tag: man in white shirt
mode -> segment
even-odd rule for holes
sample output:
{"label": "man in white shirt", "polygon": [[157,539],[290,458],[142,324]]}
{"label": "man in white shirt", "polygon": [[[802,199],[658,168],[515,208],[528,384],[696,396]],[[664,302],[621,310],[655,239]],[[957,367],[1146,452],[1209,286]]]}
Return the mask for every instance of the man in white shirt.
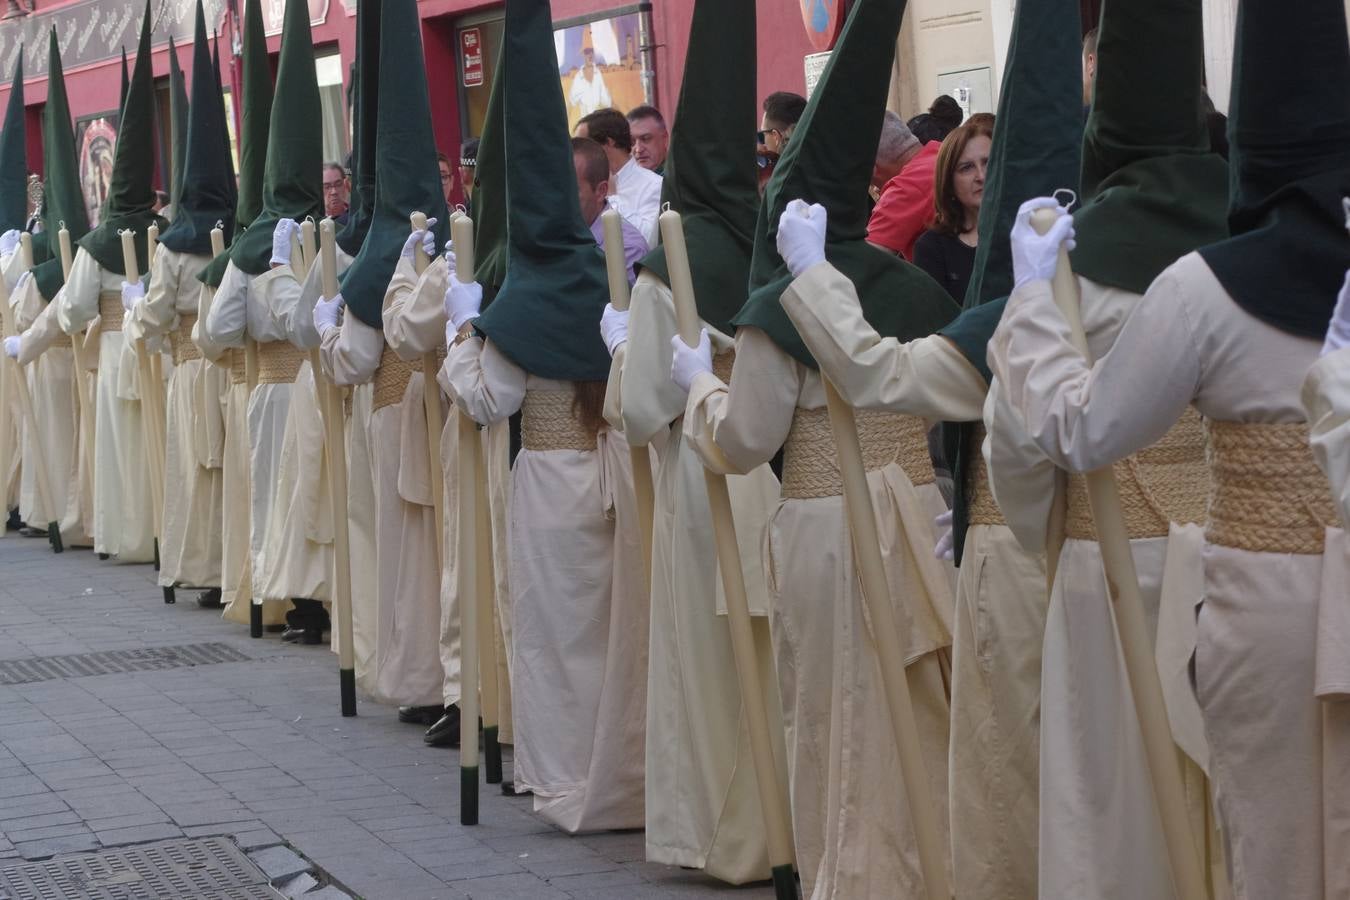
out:
{"label": "man in white shirt", "polygon": [[640,166],[632,157],[632,137],[628,119],[616,109],[606,108],[594,112],[582,118],[576,126],[574,137],[593,139],[604,147],[610,166],[610,204],[640,231],[649,245],[655,246],[658,230],[662,176]]}

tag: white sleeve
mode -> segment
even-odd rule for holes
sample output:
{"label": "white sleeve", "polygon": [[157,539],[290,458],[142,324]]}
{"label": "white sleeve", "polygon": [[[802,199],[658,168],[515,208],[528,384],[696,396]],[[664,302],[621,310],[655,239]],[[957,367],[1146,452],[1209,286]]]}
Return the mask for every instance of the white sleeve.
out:
{"label": "white sleeve", "polygon": [[522,407],[528,374],[494,347],[491,342],[475,336],[451,348],[444,363],[438,380],[460,409],[481,425],[489,425],[507,419]]}

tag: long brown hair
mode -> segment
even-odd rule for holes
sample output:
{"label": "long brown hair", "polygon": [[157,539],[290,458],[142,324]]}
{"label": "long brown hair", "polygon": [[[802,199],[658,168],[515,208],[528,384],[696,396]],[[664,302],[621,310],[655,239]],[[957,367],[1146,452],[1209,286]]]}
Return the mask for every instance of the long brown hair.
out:
{"label": "long brown hair", "polygon": [[574,393],[572,405],[572,414],[583,427],[593,434],[597,434],[606,424],[603,415],[607,384],[603,381],[573,381]]}
{"label": "long brown hair", "polygon": [[989,113],[979,113],[973,115],[944,139],[936,159],[934,200],[935,218],[931,230],[957,237],[964,231],[965,211],[954,190],[953,180],[957,164],[971,139],[984,135],[992,140],[995,116]]}

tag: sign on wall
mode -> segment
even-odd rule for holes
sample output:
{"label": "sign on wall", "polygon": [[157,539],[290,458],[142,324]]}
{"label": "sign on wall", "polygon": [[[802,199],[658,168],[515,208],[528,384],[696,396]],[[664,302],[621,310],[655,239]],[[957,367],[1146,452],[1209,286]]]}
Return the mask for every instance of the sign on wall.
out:
{"label": "sign on wall", "polygon": [[640,13],[629,13],[561,28],[554,30],[555,47],[567,110],[569,131],[580,118],[596,110],[609,107],[625,110],[649,102],[644,85]]}
{"label": "sign on wall", "polygon": [[80,185],[90,226],[95,227],[100,221],[102,209],[110,188],[118,128],[118,112],[112,111],[78,119],[75,123],[75,137],[78,156],[78,166]]}
{"label": "sign on wall", "polygon": [[[282,30],[285,7],[285,0],[264,0],[262,7],[264,15],[265,33],[269,36],[279,34]],[[326,19],[329,6],[328,0],[308,0],[311,26],[321,25]]]}
{"label": "sign on wall", "polygon": [[484,57],[482,31],[480,27],[471,27],[462,30],[460,34],[462,69],[462,83],[464,87],[474,87],[481,86],[484,82]]}
{"label": "sign on wall", "polygon": [[844,0],[799,0],[804,24],[812,47],[816,52],[823,52],[832,49],[841,31],[846,18],[848,3]]}

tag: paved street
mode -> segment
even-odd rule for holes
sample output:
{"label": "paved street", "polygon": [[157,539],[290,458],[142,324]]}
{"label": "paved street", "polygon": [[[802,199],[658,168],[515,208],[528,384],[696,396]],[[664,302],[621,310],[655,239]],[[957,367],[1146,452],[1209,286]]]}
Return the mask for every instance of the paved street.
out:
{"label": "paved street", "polygon": [[[368,900],[417,900],[421,898],[559,898],[772,897],[765,885],[734,891],[696,873],[645,863],[641,832],[565,837],[531,813],[529,798],[503,798],[495,786],[483,786],[480,827],[458,826],[458,756],[422,745],[420,727],[397,724],[393,709],[364,701],[355,720],[339,716],[336,659],[326,648],[287,646],[271,635],[261,641],[195,605],[195,593],[180,590],[178,605],[164,606],[149,566],[116,566],[82,550],[54,557],[45,541],[10,536],[0,540],[0,867],[61,854],[173,839],[226,834],[248,852],[284,843],[309,860],[319,881]],[[138,657],[126,652],[164,647],[183,649]],[[161,670],[87,674],[121,666]]]}

